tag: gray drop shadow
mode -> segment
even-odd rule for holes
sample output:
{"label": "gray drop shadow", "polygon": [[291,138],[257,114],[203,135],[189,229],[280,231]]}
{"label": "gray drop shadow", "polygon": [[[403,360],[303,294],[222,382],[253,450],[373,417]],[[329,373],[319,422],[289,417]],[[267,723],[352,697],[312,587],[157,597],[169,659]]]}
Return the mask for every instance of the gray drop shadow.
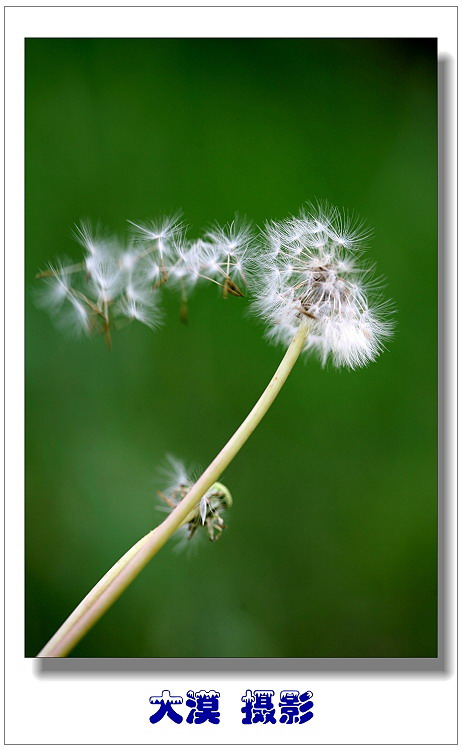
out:
{"label": "gray drop shadow", "polygon": [[[455,339],[456,320],[452,313],[458,301],[451,298],[451,281],[452,265],[448,248],[456,246],[457,238],[452,231],[456,217],[451,215],[449,198],[456,162],[456,154],[450,154],[448,148],[455,118],[456,102],[451,100],[450,91],[454,82],[455,70],[454,60],[448,56],[442,56],[438,61],[438,272],[438,438],[438,658],[442,666],[441,671],[448,672],[454,655],[448,653],[457,602],[452,600],[450,594],[455,573],[451,565],[451,559],[455,559],[451,545],[450,522],[450,498],[456,496],[456,488],[451,485],[455,467],[451,463],[451,437],[457,419],[455,405],[451,405],[449,397],[453,389],[457,370],[457,354],[451,344]],[[456,549],[458,545],[457,534]]]}
{"label": "gray drop shadow", "polygon": [[417,672],[423,675],[443,672],[440,658],[382,658],[348,658],[342,659],[330,658],[166,658],[52,658],[43,657],[34,661],[34,674],[40,678],[53,677],[75,679],[80,676],[86,680],[89,673],[96,677],[98,672],[103,679],[108,673],[127,678],[136,674],[154,674],[158,679],[163,675],[192,672],[197,675],[202,675],[218,673],[275,672],[315,674],[320,673],[335,673],[340,679],[343,675],[350,680],[355,677],[360,678],[363,673],[376,673],[383,679],[388,675],[393,680],[396,672]]}
{"label": "gray drop shadow", "polygon": [[434,658],[72,658],[34,658],[33,673],[40,678],[74,678],[111,674],[128,678],[134,674],[152,673],[159,677],[164,674],[193,672],[197,674],[247,672],[336,673],[337,678],[360,679],[363,673],[374,673],[382,679],[391,678],[397,673],[443,674],[451,671],[448,650],[456,603],[450,599],[453,572],[450,565],[451,555],[448,510],[449,498],[453,493],[449,446],[455,417],[449,401],[455,367],[455,352],[451,351],[455,324],[450,311],[455,308],[449,294],[451,266],[447,256],[448,242],[455,240],[451,231],[451,217],[446,199],[450,192],[451,177],[455,168],[455,154],[449,155],[448,150],[449,137],[453,126],[455,102],[450,100],[449,92],[455,73],[455,61],[448,56],[438,58],[438,200],[439,318],[438,331],[439,335],[438,422],[439,439],[438,458],[438,490],[439,502],[438,525],[438,656]]}

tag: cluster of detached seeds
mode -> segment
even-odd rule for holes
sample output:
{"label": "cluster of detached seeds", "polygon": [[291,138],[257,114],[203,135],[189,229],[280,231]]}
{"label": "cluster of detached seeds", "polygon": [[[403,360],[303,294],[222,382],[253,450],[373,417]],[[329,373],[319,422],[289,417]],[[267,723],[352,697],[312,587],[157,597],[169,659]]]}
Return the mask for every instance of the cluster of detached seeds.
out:
{"label": "cluster of detached seeds", "polygon": [[46,284],[39,295],[39,303],[49,308],[59,324],[78,332],[104,333],[110,345],[111,329],[132,320],[137,320],[153,328],[161,322],[159,295],[162,287],[173,286],[181,296],[181,318],[186,320],[188,294],[200,281],[220,286],[223,295],[243,296],[248,285],[252,299],[252,308],[268,325],[268,338],[288,345],[302,322],[311,324],[304,351],[316,353],[324,365],[330,359],[335,366],[359,367],[373,361],[383,349],[383,341],[392,334],[391,305],[380,298],[378,282],[372,280],[372,270],[360,264],[360,255],[368,234],[359,223],[352,222],[336,208],[324,206],[310,206],[299,215],[284,220],[268,222],[259,233],[254,233],[248,223],[237,220],[224,227],[213,225],[201,239],[187,240],[184,226],[177,216],[141,224],[130,222],[132,236],[125,247],[116,238],[92,232],[88,224],[81,224],[74,234],[86,253],[79,264],[59,262],[40,274]]}
{"label": "cluster of detached seeds", "polygon": [[230,294],[242,297],[246,284],[244,269],[252,238],[250,227],[243,222],[235,221],[225,227],[213,226],[202,239],[188,240],[182,223],[175,216],[144,224],[131,223],[132,235],[128,243],[123,245],[118,238],[95,232],[85,222],[75,229],[74,236],[85,251],[83,259],[80,263],[62,262],[52,264],[38,275],[45,282],[38,295],[38,304],[49,309],[59,325],[75,333],[104,333],[109,345],[111,341],[111,329],[121,327],[124,323],[136,320],[152,328],[156,328],[162,319],[159,301],[160,288],[168,284],[179,290],[182,302],[181,314],[184,321],[187,313],[186,303],[189,292],[201,281],[211,282],[222,288],[224,297]]}

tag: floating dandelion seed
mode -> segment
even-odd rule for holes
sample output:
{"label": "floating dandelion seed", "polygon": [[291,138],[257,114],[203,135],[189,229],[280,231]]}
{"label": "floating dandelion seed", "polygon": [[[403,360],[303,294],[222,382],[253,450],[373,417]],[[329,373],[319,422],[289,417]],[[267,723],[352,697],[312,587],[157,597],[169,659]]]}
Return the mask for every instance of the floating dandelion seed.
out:
{"label": "floating dandelion seed", "polygon": [[71,265],[59,260],[56,264],[49,264],[47,269],[43,274],[44,281],[40,288],[36,291],[35,300],[39,307],[48,308],[55,312],[60,309],[71,293],[71,273],[67,271],[66,266]]}
{"label": "floating dandelion seed", "polygon": [[128,220],[135,238],[142,243],[148,243],[159,253],[160,257],[166,260],[172,255],[173,241],[180,236],[184,227],[183,222],[179,220],[181,215],[179,212],[170,216],[165,216],[157,221],[150,220],[143,223],[139,223]]}
{"label": "floating dandelion seed", "polygon": [[254,240],[251,225],[241,219],[236,218],[233,222],[223,227],[216,224],[211,227],[206,236],[218,252],[218,270],[223,284],[224,296],[231,294],[235,296],[242,296],[241,286],[245,288],[247,282],[245,272],[246,265],[250,255]]}

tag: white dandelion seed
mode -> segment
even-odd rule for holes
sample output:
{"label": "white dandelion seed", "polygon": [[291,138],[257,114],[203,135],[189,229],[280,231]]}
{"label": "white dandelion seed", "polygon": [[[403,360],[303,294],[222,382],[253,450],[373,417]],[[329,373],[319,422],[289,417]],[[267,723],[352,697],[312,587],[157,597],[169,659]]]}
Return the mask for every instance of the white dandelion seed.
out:
{"label": "white dandelion seed", "polygon": [[214,247],[217,254],[218,269],[215,269],[213,278],[223,285],[225,297],[229,293],[242,297],[242,288],[246,286],[247,282],[245,271],[246,264],[253,247],[254,240],[251,225],[243,219],[235,218],[232,222],[222,227],[217,224],[213,225],[206,234],[206,238]]}
{"label": "white dandelion seed", "polygon": [[55,264],[49,264],[47,270],[42,272],[43,282],[41,286],[37,291],[35,295],[35,301],[39,307],[46,308],[53,312],[57,312],[71,293],[71,287],[72,273],[68,272],[66,268],[67,264],[63,261],[59,261]]}
{"label": "white dandelion seed", "polygon": [[167,272],[168,276],[168,280],[172,286],[179,288],[181,291],[190,290],[197,284],[201,276],[200,255],[200,241],[190,241],[182,238],[173,243],[171,260]]}
{"label": "white dandelion seed", "polygon": [[181,234],[183,230],[183,224],[180,220],[180,212],[169,216],[165,216],[156,221],[150,220],[140,223],[129,220],[135,239],[143,243],[149,243],[152,247],[152,251],[157,251],[162,261],[169,261],[173,251],[173,243]]}
{"label": "white dandelion seed", "polygon": [[109,247],[112,239],[100,229],[99,225],[93,228],[90,221],[86,220],[82,220],[79,224],[76,224],[72,233],[73,238],[80,244],[86,252],[84,261],[87,269],[90,273],[93,263],[105,256],[110,252]]}
{"label": "white dandelion seed", "polygon": [[127,318],[131,321],[137,321],[154,330],[162,323],[162,315],[158,306],[156,297],[152,294],[148,302],[146,299],[144,302],[142,296],[135,296],[135,290],[131,289],[130,295],[123,296],[118,301],[115,310],[116,314],[123,318]]}
{"label": "white dandelion seed", "polygon": [[89,273],[88,284],[90,291],[90,296],[95,299],[95,302],[109,303],[115,300],[123,287],[124,281],[124,276],[116,255],[107,255],[96,258]]}
{"label": "white dandelion seed", "polygon": [[72,293],[70,293],[60,311],[60,314],[54,318],[56,325],[70,336],[78,338],[83,335],[87,335],[91,332],[92,320],[91,313],[86,304]]}

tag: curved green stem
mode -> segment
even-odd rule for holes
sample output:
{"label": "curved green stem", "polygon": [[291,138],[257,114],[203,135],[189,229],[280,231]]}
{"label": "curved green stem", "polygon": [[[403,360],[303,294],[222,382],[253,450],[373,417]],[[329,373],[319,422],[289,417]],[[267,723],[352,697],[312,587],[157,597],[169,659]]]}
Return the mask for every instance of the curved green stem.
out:
{"label": "curved green stem", "polygon": [[162,523],[141,539],[120,558],[87,595],[39,653],[38,657],[65,657],[71,650],[119,597],[149,561],[162,547],[187,517],[207,491],[220,476],[253,432],[277,396],[299,356],[303,348],[309,329],[309,323],[302,322],[299,327],[284,357],[269,384],[247,417],[183,499]]}

